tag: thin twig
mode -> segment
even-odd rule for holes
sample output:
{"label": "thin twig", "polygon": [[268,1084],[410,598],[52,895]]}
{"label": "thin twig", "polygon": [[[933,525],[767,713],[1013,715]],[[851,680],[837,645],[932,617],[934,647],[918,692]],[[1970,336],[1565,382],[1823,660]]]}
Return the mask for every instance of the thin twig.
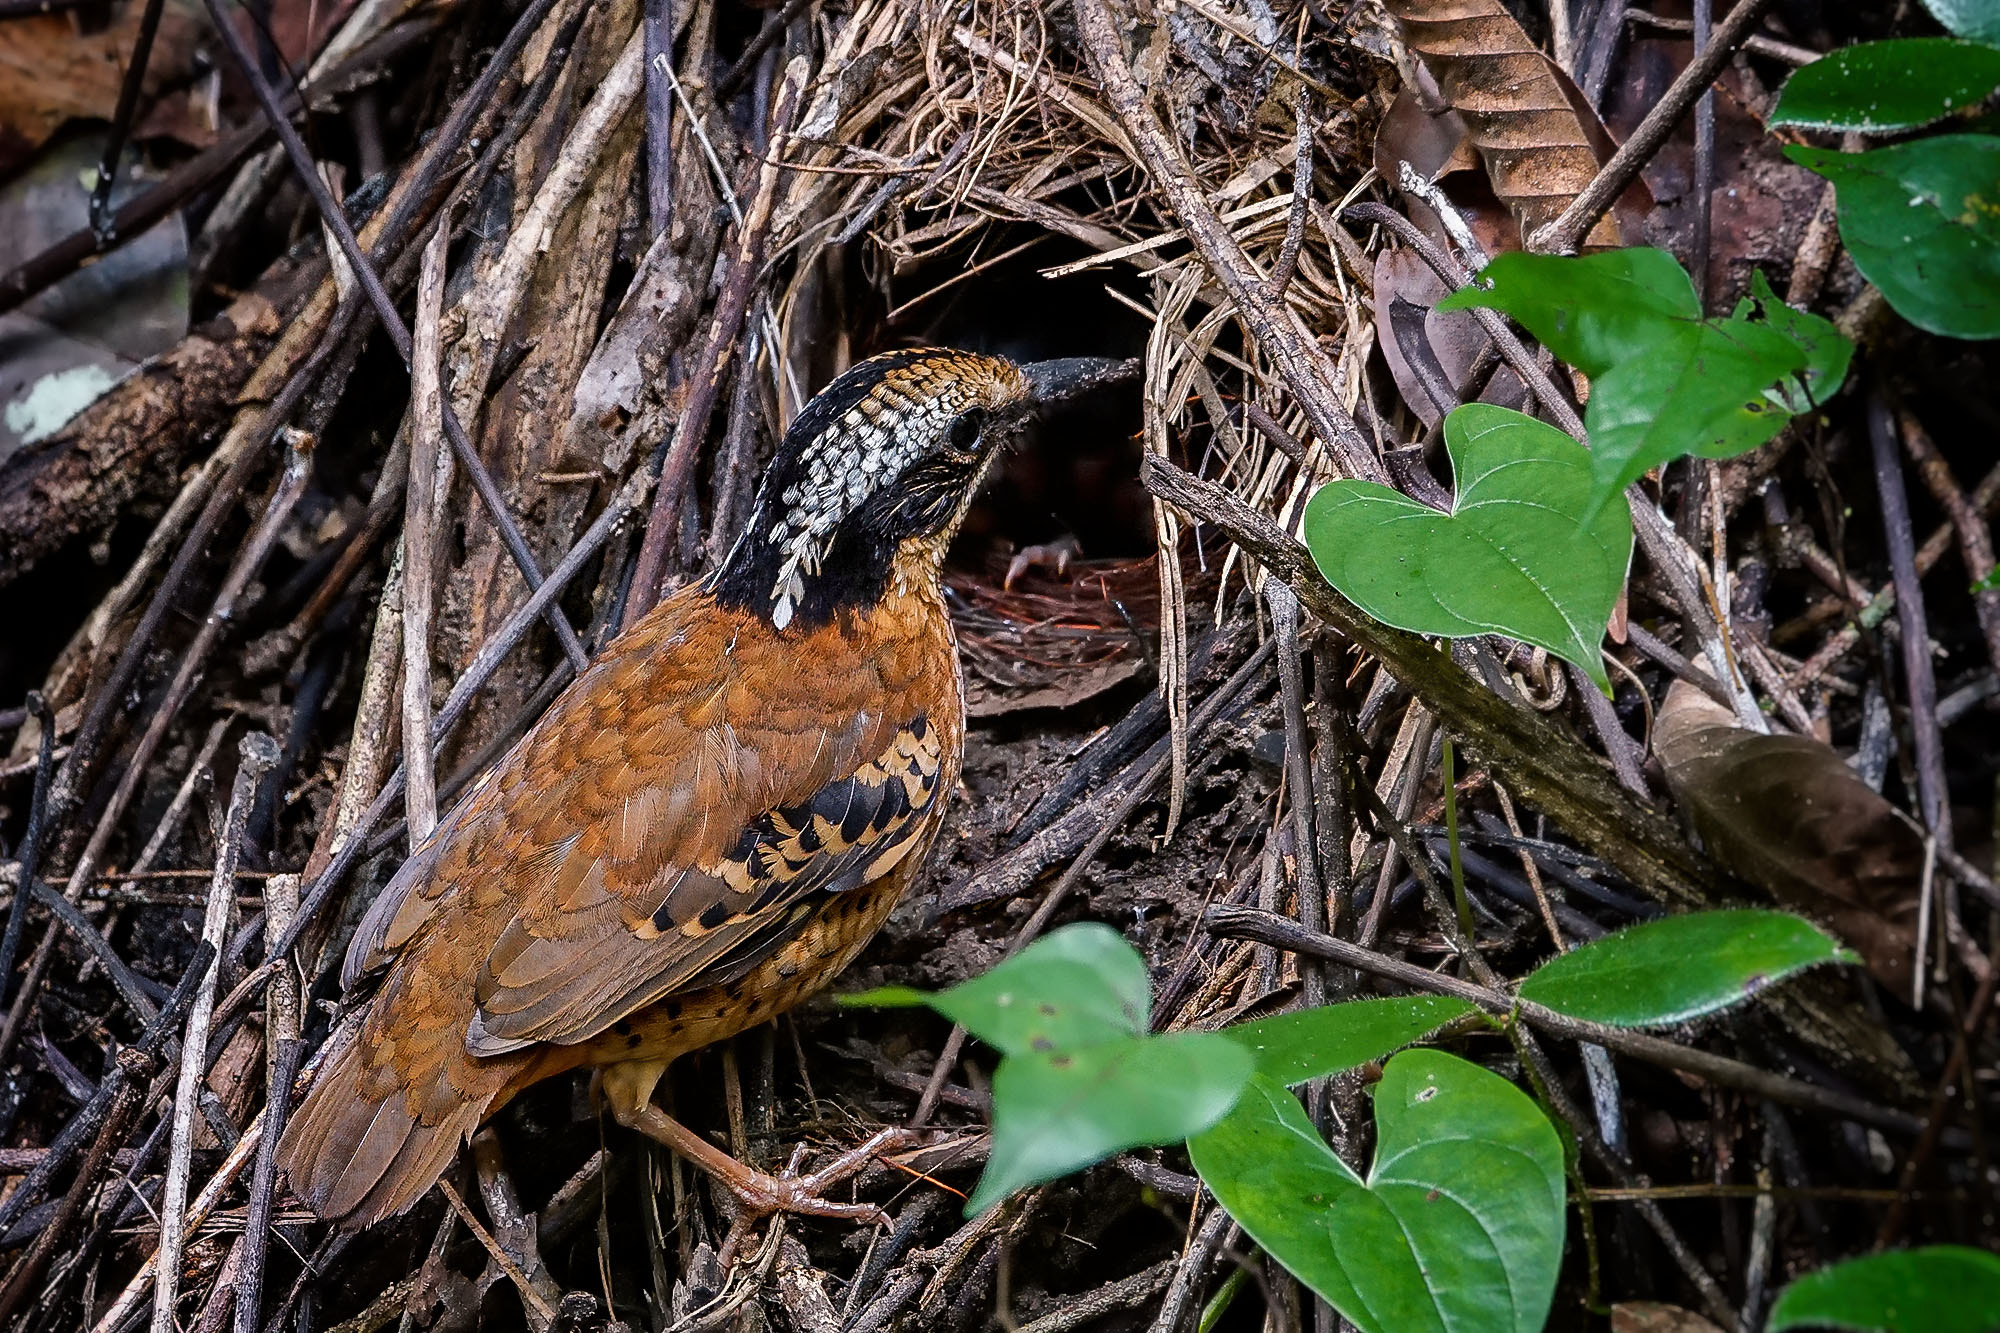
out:
{"label": "thin twig", "polygon": [[1559,217],[1528,239],[1527,249],[1544,254],[1569,254],[1659,150],[1682,116],[1710,86],[1774,0],[1740,0],[1716,29],[1710,42],[1672,83],[1606,165]]}
{"label": "thin twig", "polygon": [[[206,1075],[208,1038],[216,985],[222,964],[219,954],[206,969],[190,1010],[183,1039],[166,1178],[160,1202],[161,1225],[151,1333],[178,1333],[175,1312],[181,1274],[195,1108],[199,1088]],[[239,764],[223,826],[218,832],[216,863],[203,923],[202,942],[214,950],[220,950],[236,890],[235,872],[242,847],[243,832],[262,777],[279,762],[278,746],[267,734],[252,731],[239,742]]]}
{"label": "thin twig", "polygon": [[1902,629],[1901,644],[1924,824],[1940,849],[1949,850],[1953,843],[1943,750],[1936,718],[1937,693],[1925,604],[1917,570],[1907,494],[1901,473],[1895,426],[1886,403],[1878,392],[1868,397],[1867,424],[1892,574],[1897,593],[1897,616]]}
{"label": "thin twig", "polygon": [[451,1208],[486,1250],[490,1258],[513,1282],[522,1298],[539,1322],[538,1327],[545,1328],[555,1320],[555,1311],[535,1288],[526,1275],[487,1229],[469,1209],[449,1179],[439,1179],[438,1186]]}
{"label": "thin twig", "polygon": [[104,143],[88,207],[88,222],[101,247],[107,247],[117,238],[110,214],[111,197],[126,143],[137,109],[164,5],[162,0],[146,0],[120,89],[111,124]]}
{"label": "thin twig", "polygon": [[1245,939],[1323,958],[1426,992],[1455,996],[1499,1016],[1515,1013],[1529,1025],[1563,1037],[1590,1042],[1661,1067],[1678,1070],[1770,1100],[1913,1136],[1925,1130],[1922,1118],[1651,1035],[1578,1020],[1511,995],[1410,964],[1330,936],[1308,933],[1290,918],[1232,905],[1209,907],[1203,922],[1214,933]]}
{"label": "thin twig", "polygon": [[645,195],[647,240],[662,236],[670,225],[673,194],[672,116],[674,100],[669,78],[674,60],[675,0],[645,0],[641,21],[644,33],[645,85]]}
{"label": "thin twig", "polygon": [[268,1248],[276,1182],[276,1149],[287,1123],[291,1095],[302,1055],[300,985],[292,960],[275,947],[297,913],[300,882],[298,875],[274,875],[264,883],[266,954],[280,965],[267,988],[266,1011],[267,1036],[266,1127],[253,1171],[241,1262],[236,1283],[234,1322],[235,1333],[256,1333],[262,1298],[264,1263]]}
{"label": "thin twig", "polygon": [[39,730],[36,766],[27,822],[19,846],[15,899],[6,922],[4,937],[0,937],[0,996],[4,996],[9,988],[26,920],[29,891],[38,870],[49,803],[49,792],[54,770],[53,754],[56,726],[54,714],[39,691],[31,691],[26,698],[27,712],[35,718]]}

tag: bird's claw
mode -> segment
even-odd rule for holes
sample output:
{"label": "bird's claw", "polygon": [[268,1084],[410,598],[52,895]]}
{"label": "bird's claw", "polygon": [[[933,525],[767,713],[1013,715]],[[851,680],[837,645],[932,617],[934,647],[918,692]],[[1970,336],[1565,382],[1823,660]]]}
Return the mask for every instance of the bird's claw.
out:
{"label": "bird's claw", "polygon": [[886,1214],[874,1204],[844,1203],[825,1199],[824,1192],[860,1173],[880,1154],[904,1146],[908,1139],[908,1131],[890,1126],[813,1173],[798,1174],[795,1163],[777,1176],[746,1168],[742,1177],[724,1181],[749,1219],[784,1213],[871,1222],[886,1221]]}
{"label": "bird's claw", "polygon": [[1041,569],[1059,578],[1066,574],[1071,563],[1080,553],[1080,543],[1073,535],[1066,535],[1051,542],[1025,547],[1014,555],[1003,579],[1003,589],[1011,590],[1018,579],[1032,569]]}

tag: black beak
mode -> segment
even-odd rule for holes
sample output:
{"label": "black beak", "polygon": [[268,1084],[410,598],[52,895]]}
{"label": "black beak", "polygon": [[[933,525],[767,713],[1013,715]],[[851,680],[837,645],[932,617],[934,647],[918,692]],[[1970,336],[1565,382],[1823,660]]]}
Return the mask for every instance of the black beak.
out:
{"label": "black beak", "polygon": [[1044,407],[1076,398],[1105,385],[1133,380],[1139,376],[1142,364],[1136,359],[1119,360],[1104,358],[1079,357],[1033,362],[1022,367],[1030,382],[1034,406]]}

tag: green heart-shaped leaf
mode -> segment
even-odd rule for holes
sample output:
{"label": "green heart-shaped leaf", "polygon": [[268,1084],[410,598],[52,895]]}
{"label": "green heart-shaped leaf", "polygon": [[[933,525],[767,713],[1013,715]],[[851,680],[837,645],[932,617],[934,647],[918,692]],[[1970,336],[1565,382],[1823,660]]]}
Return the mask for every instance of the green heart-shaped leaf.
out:
{"label": "green heart-shaped leaf", "polygon": [[1647,354],[1624,361],[1594,380],[1585,418],[1598,493],[1619,492],[1650,469],[1688,454],[1724,459],[1749,451],[1774,436],[1791,413],[1782,406],[1784,388],[1808,367],[1804,350],[1766,325],[1733,319],[1723,323],[1678,323],[1663,330]]}
{"label": "green heart-shaped leaf", "polygon": [[1144,958],[1116,930],[1098,923],[1081,923],[1059,928],[978,977],[936,993],[904,987],[885,987],[844,997],[848,1005],[883,1007],[930,1007],[1008,1056],[1072,1049],[1126,1037],[1143,1036],[1149,1029],[1151,986]]}
{"label": "green heart-shaped leaf", "polygon": [[1251,1051],[1255,1059],[1257,1074],[1285,1086],[1349,1070],[1419,1039],[1474,1008],[1463,1000],[1440,996],[1403,996],[1350,1001],[1293,1012],[1226,1028],[1220,1034]]}
{"label": "green heart-shaped leaf", "polygon": [[993,1126],[989,1162],[965,1208],[968,1217],[987,1210],[1018,1189],[1065,1175],[1132,1146],[1176,1143],[1217,1123],[1239,1098],[1254,1066],[1249,1050],[1217,1033],[1181,1033],[1152,1037],[1130,1037],[1078,1049],[1011,1056],[1001,1062],[992,1078]]}
{"label": "green heart-shaped leaf", "polygon": [[1974,134],[1934,136],[1862,153],[1843,153],[1797,145],[1787,146],[1786,156],[1834,183],[1840,232],[1857,268],[1905,319],[1929,332],[1968,339],[2000,337],[2000,137]]}
{"label": "green heart-shaped leaf", "polygon": [[1483,1330],[1537,1333],[1551,1305],[1564,1239],[1564,1159],[1557,1133],[1533,1102],[1506,1080],[1446,1053],[1418,1048],[1392,1057],[1374,1091],[1378,1137],[1376,1162],[1363,1181],[1329,1150],[1295,1098],[1269,1078],[1255,1077],[1233,1110],[1213,1128],[1189,1140],[1189,1152],[1205,1184],[1250,1237],[1365,1333]]}
{"label": "green heart-shaped leaf", "polygon": [[1792,74],[1782,89],[1769,124],[1876,133],[1918,128],[1982,101],[2000,85],[2000,49],[1980,42],[1944,38],[1905,38],[1864,43],[1835,50]]}
{"label": "green heart-shaped leaf", "polygon": [[1598,647],[1627,573],[1633,540],[1629,508],[1616,492],[1594,503],[1591,455],[1561,431],[1517,412],[1476,402],[1457,408],[1445,420],[1445,439],[1458,489],[1453,511],[1444,515],[1382,485],[1346,480],[1331,482],[1313,495],[1305,514],[1305,539],[1322,574],[1341,592],[1376,619],[1413,632],[1458,637],[1498,633],[1542,647],[1577,665],[1609,692]]}
{"label": "green heart-shaped leaf", "polygon": [[1764,285],[1728,319],[1705,320],[1691,281],[1672,255],[1642,247],[1573,258],[1512,253],[1499,256],[1481,272],[1479,282],[1438,303],[1441,310],[1486,306],[1508,312],[1562,359],[1593,379],[1585,416],[1596,480],[1593,506],[1656,466],[1690,453],[1717,458],[1738,455],[1772,438],[1788,418],[1837,390],[1851,349],[1830,323],[1783,306]]}
{"label": "green heart-shaped leaf", "polygon": [[1796,916],[1769,910],[1736,909],[1689,913],[1639,924],[1578,947],[1547,962],[1520,984],[1519,997],[1578,1019],[1624,1027],[1679,1023],[1731,1006],[1811,966],[1853,960],[1853,955],[1812,924]]}
{"label": "green heart-shaped leaf", "polygon": [[1860,1333],[1989,1333],[2000,1326],[2000,1256],[1967,1247],[1941,1245],[1905,1251],[1874,1254],[1843,1262],[1800,1278],[1785,1289],[1769,1317],[1768,1333],[1804,1327],[1856,1330]]}

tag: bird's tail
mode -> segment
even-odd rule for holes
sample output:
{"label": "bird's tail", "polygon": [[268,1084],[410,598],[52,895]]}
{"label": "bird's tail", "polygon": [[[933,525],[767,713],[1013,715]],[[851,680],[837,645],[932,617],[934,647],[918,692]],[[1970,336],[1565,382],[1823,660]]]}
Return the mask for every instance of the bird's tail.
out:
{"label": "bird's tail", "polygon": [[279,1149],[279,1162],[295,1192],[320,1216],[356,1230],[406,1210],[425,1194],[494,1105],[520,1061],[478,1061],[476,1071],[457,1061],[435,1065],[414,1085],[362,1060],[362,1043],[349,1037],[333,1052],[285,1130]]}

